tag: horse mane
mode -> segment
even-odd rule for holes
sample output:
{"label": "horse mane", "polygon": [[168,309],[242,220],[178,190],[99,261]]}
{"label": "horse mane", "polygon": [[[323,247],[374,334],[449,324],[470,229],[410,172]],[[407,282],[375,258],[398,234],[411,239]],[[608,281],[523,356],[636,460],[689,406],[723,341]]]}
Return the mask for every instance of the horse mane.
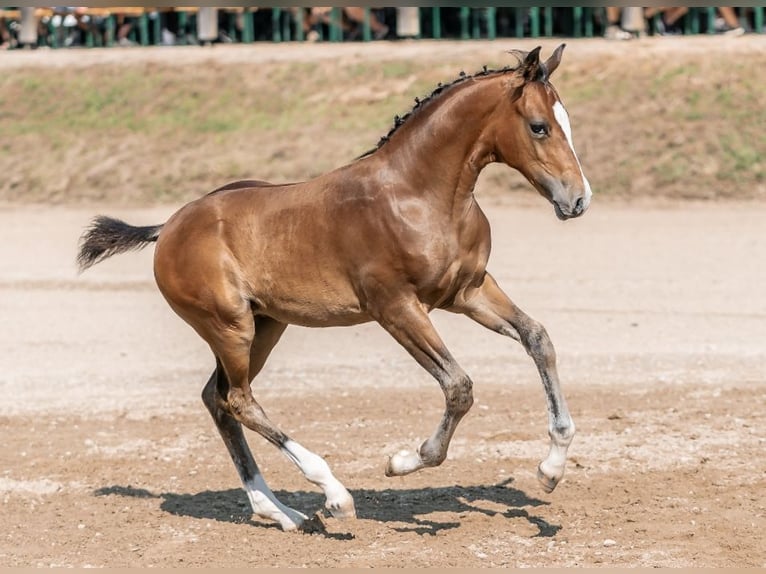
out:
{"label": "horse mane", "polygon": [[484,77],[496,74],[503,74],[518,70],[520,66],[508,66],[498,69],[490,69],[485,65],[481,70],[473,74],[469,75],[462,70],[457,78],[446,84],[439,83],[428,95],[423,98],[415,97],[415,104],[411,110],[402,116],[395,115],[393,126],[386,135],[382,136],[374,148],[369,150],[356,159],[361,159],[374,153],[386,144],[397,130],[409,120],[414,115],[425,107],[440,95],[457,85],[476,78]]}

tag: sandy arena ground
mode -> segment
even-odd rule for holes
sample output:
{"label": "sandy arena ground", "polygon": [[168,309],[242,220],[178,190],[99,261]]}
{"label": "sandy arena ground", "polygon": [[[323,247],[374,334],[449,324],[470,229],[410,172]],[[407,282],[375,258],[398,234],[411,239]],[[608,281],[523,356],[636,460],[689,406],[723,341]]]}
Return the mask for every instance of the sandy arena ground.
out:
{"label": "sandy arena ground", "polygon": [[[542,198],[510,195],[482,202],[493,226],[494,248],[489,268],[521,307],[546,325],[557,348],[564,390],[578,427],[565,478],[553,494],[545,495],[535,480],[536,464],[548,452],[543,394],[533,365],[519,345],[458,317],[435,312],[433,318],[456,357],[475,380],[476,405],[459,428],[445,465],[402,478],[388,479],[382,474],[388,454],[415,446],[433,430],[444,403],[437,385],[376,325],[324,330],[290,328],[254,387],[270,417],[289,434],[324,456],[355,497],[359,519],[343,522],[328,517],[326,534],[289,534],[251,517],[232,464],[198,395],[212,367],[211,354],[193,332],[172,313],[152,284],[151,249],[114,258],[77,277],[74,265],[77,238],[91,216],[102,210],[11,206],[0,207],[0,348],[4,349],[0,383],[0,513],[0,565],[147,566],[568,566],[572,565],[719,566],[766,566],[766,476],[762,459],[766,438],[764,355],[766,336],[766,300],[763,296],[766,204],[624,204],[595,201],[584,218],[561,224]],[[255,434],[247,435],[269,483],[283,501],[309,514],[322,508],[322,496],[282,455]],[[107,210],[138,225],[162,222],[175,207]]]}

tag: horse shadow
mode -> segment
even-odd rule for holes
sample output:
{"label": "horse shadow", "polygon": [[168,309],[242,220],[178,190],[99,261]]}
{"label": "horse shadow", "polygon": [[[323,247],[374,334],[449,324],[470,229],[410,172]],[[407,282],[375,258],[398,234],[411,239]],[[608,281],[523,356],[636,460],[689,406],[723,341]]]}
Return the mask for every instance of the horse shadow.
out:
{"label": "horse shadow", "polygon": [[[350,491],[355,501],[358,518],[402,524],[393,528],[401,532],[412,532],[424,535],[435,535],[439,531],[460,528],[460,522],[432,516],[439,513],[463,515],[467,513],[479,513],[489,516],[501,515],[510,518],[524,518],[539,531],[531,537],[554,537],[561,529],[560,525],[552,524],[528,511],[525,507],[538,507],[549,503],[526,495],[523,491],[509,486],[513,479],[509,479],[491,486],[482,485],[403,489],[356,489]],[[161,499],[160,509],[173,515],[233,523],[247,523],[261,527],[279,528],[276,524],[253,520],[246,494],[241,488],[213,491],[209,490],[193,494],[169,492],[156,494],[144,489],[127,486],[114,485],[94,490],[95,496],[114,496]],[[323,508],[324,498],[322,493],[306,491],[274,491],[277,498],[288,506],[299,509]],[[353,535],[323,532],[328,538],[351,539]],[[486,509],[487,503],[505,508],[505,510]]]}

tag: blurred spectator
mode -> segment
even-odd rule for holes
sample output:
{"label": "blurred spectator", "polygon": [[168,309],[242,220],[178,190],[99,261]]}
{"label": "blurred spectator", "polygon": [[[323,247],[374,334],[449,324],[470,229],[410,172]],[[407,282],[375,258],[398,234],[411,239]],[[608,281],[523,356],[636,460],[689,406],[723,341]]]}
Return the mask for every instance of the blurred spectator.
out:
{"label": "blurred spectator", "polygon": [[[657,32],[661,35],[676,35],[684,33],[681,23],[681,19],[689,12],[689,7],[652,7],[645,10],[645,18],[651,19],[658,15],[660,16],[656,22],[656,26]],[[715,9],[720,13],[715,23],[715,31],[724,35],[739,36],[745,34],[745,29],[740,25],[739,20],[733,7],[719,7]]]}
{"label": "blurred spectator", "polygon": [[162,24],[161,33],[160,31],[161,36],[158,40],[159,44],[167,46],[175,45],[178,37],[181,31],[180,26],[179,15],[175,8],[169,7],[171,8],[164,8],[157,14],[161,19]]}
{"label": "blurred spectator", "polygon": [[622,29],[631,33],[634,37],[645,36],[647,33],[647,24],[644,15],[644,11],[643,7],[622,7],[621,24]]}
{"label": "blurred spectator", "polygon": [[[364,22],[365,8],[359,7],[344,7],[344,14],[355,27],[355,33],[354,38],[358,38],[361,34],[362,27]],[[389,32],[389,27],[378,19],[374,10],[370,10],[369,16],[370,28],[374,39],[379,40],[386,38]]]}
{"label": "blurred spectator", "polygon": [[128,36],[135,24],[135,17],[131,17],[123,13],[114,13],[116,28],[116,41],[119,46],[134,46],[136,43],[129,39]]}
{"label": "blurred spectator", "polygon": [[[224,43],[231,43],[243,40],[244,24],[244,9],[219,9],[218,14],[218,29],[219,27],[218,41]],[[257,7],[251,10],[256,11]]]}
{"label": "blurred spectator", "polygon": [[0,50],[6,50],[12,48],[12,37],[4,15],[2,10],[0,10]]}
{"label": "blurred spectator", "polygon": [[55,15],[59,16],[59,29],[64,31],[63,45],[67,47],[74,47],[84,45],[84,37],[88,30],[88,19],[85,14],[87,7],[57,6],[53,8]]}
{"label": "blurred spectator", "polygon": [[733,7],[718,7],[717,9],[721,17],[716,21],[716,31],[725,35],[734,36],[740,36],[745,33],[745,29],[740,25],[739,20]]}
{"label": "blurred spectator", "polygon": [[605,27],[604,38],[611,40],[629,40],[633,38],[633,35],[622,27],[621,22],[621,7],[606,7],[607,26]]}
{"label": "blurred spectator", "polygon": [[[398,8],[326,7],[285,8],[278,19],[271,9],[245,8],[217,8],[217,32],[214,39],[196,38],[193,30],[195,19],[200,23],[200,7],[182,8],[165,7],[152,9],[148,13],[154,24],[142,29],[142,42],[165,45],[194,43],[195,39],[209,42],[241,42],[248,33],[252,40],[290,39],[294,37],[289,26],[302,22],[304,38],[315,41],[341,30],[343,40],[356,40],[369,30],[372,38],[432,36],[460,38],[466,35],[467,25],[473,22],[475,36],[481,26],[488,30],[489,24],[467,8],[440,8],[436,19],[433,11],[425,14],[433,17],[421,17],[422,8],[413,8],[415,25],[407,33],[403,29],[389,30],[389,26],[401,24]],[[716,7],[718,17],[709,19],[713,8],[692,10],[693,21],[689,21],[689,7],[620,7],[612,6],[590,12],[574,11],[570,8],[552,9],[546,16],[546,34],[572,34],[574,26],[582,26],[583,15],[593,20],[585,22],[585,33],[589,36],[593,32],[611,40],[627,40],[645,34],[648,20],[655,33],[663,35],[681,34],[685,31],[715,32],[722,35],[739,36],[762,24],[761,13],[751,8]],[[12,22],[0,9],[0,51],[13,47],[107,45],[112,38],[106,38],[109,9],[116,25],[113,31],[115,43],[122,46],[133,45],[134,31],[138,26],[138,12],[131,8],[92,9],[84,7],[48,7],[37,10],[34,27],[29,17],[17,20],[16,11]],[[516,7],[506,8],[491,11],[499,38],[532,34],[532,24],[540,24],[531,18],[532,11]],[[35,8],[21,8],[22,15]],[[756,31],[766,33],[765,28]]]}
{"label": "blurred spectator", "polygon": [[682,34],[683,30],[680,23],[681,19],[688,13],[689,7],[651,7],[646,9],[645,16],[648,20],[653,19],[658,16],[655,23],[655,27],[658,34],[663,35],[675,35]]}
{"label": "blurred spectator", "polygon": [[34,7],[20,7],[21,19],[17,34],[18,44],[22,47],[28,49],[36,48],[38,44],[38,38],[41,27],[41,21],[36,15]]}
{"label": "blurred spectator", "polygon": [[196,20],[196,36],[199,43],[204,46],[209,45],[218,40],[219,35],[218,16],[219,9],[216,7],[199,7]]}
{"label": "blurred spectator", "polygon": [[[321,37],[320,27],[324,25],[331,26],[331,7],[312,7],[309,12],[308,18],[304,18],[304,31],[308,40],[317,42]],[[346,39],[352,40],[357,39],[361,36],[365,13],[365,8],[359,7],[343,7],[340,25]],[[370,28],[374,39],[383,39],[389,34],[389,27],[380,21],[373,10],[370,10],[369,17]]]}

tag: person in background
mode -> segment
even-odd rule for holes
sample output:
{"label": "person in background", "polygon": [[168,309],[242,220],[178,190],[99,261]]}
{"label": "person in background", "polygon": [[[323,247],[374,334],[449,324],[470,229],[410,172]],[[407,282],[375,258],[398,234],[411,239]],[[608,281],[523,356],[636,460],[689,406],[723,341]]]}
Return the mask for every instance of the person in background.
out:
{"label": "person in background", "polygon": [[[389,27],[379,20],[374,11],[370,9],[369,17],[370,27],[374,40],[380,40],[386,38],[389,32]],[[356,28],[356,36],[360,35],[364,20],[365,8],[361,7],[344,7],[344,14],[349,21],[354,23]]]}
{"label": "person in background", "polygon": [[[320,38],[319,26],[331,24],[331,7],[311,7],[308,18],[304,18],[304,29],[308,40],[317,42]],[[365,8],[359,7],[343,7],[341,27],[348,39],[357,39],[360,35],[364,20]],[[371,32],[375,40],[386,38],[389,32],[389,27],[380,21],[371,9],[369,19]]]}
{"label": "person in background", "polygon": [[12,46],[12,39],[10,31],[7,24],[6,19],[3,14],[3,10],[0,9],[0,50],[9,50]]}
{"label": "person in background", "polygon": [[724,35],[733,36],[740,36],[745,33],[745,29],[741,26],[737,15],[733,7],[718,7],[717,10],[720,16],[719,20],[716,23],[716,31]]}
{"label": "person in background", "polygon": [[116,41],[119,46],[134,46],[135,42],[127,38],[135,23],[135,17],[130,17],[123,13],[114,13],[117,30],[116,33]]}
{"label": "person in background", "polygon": [[161,45],[168,46],[175,45],[181,32],[179,15],[175,8],[164,8],[161,15],[162,21],[161,35],[157,42]]}
{"label": "person in background", "polygon": [[621,27],[621,17],[622,7],[606,7],[606,11],[607,23],[604,34],[604,38],[611,40],[629,40],[633,38],[633,35],[629,32]]}
{"label": "person in background", "polygon": [[650,20],[658,15],[660,16],[655,23],[657,33],[661,35],[678,35],[684,33],[681,24],[681,20],[689,11],[689,7],[650,7],[645,10],[644,14],[646,19]]}
{"label": "person in background", "polygon": [[[226,8],[218,10],[218,27],[219,31],[218,42],[225,43],[230,43],[242,41],[243,37],[245,12],[243,8],[235,9],[227,9]],[[259,9],[255,8],[252,10],[256,11]]]}

